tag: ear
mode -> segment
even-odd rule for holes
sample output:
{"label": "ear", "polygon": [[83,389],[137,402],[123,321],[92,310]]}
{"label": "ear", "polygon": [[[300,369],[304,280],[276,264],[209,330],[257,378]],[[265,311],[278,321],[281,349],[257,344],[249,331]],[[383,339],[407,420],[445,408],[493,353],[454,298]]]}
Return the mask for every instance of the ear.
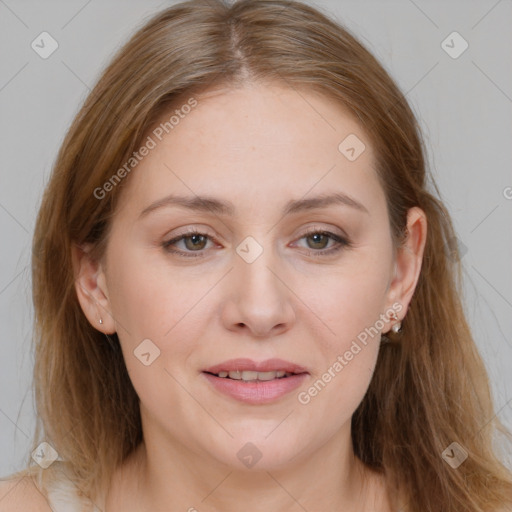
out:
{"label": "ear", "polygon": [[395,303],[399,303],[403,308],[397,312],[398,321],[400,321],[405,317],[419,278],[427,234],[427,220],[424,211],[418,207],[414,207],[409,209],[407,217],[406,238],[403,244],[396,251],[394,275],[388,289],[388,295],[389,307]]}
{"label": "ear", "polygon": [[116,328],[114,319],[112,315],[106,282],[105,274],[101,264],[93,259],[90,254],[91,245],[85,245],[79,246],[73,243],[72,250],[72,256],[75,281],[75,288],[79,302],[84,313],[88,320],[94,328],[106,334],[112,334],[116,332]]}

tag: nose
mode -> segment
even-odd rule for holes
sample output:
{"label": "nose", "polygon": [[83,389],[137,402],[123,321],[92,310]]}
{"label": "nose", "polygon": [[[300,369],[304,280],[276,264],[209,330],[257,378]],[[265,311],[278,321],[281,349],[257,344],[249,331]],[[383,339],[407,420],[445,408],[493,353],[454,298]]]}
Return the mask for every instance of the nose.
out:
{"label": "nose", "polygon": [[254,261],[250,262],[237,254],[234,255],[234,268],[229,274],[229,282],[225,283],[226,298],[223,304],[221,316],[224,326],[231,331],[245,332],[254,337],[261,338],[271,337],[285,332],[291,328],[295,320],[295,312],[293,306],[293,293],[287,279],[286,273],[274,255],[271,249],[266,248]]}

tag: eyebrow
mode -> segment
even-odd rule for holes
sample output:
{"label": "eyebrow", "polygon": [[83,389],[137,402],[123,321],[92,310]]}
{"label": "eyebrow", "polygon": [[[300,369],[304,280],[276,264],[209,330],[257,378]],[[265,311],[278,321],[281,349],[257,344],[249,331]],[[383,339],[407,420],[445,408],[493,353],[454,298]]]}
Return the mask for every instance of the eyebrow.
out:
{"label": "eyebrow", "polygon": [[[147,216],[150,213],[160,208],[176,206],[199,212],[210,212],[216,214],[231,216],[235,215],[235,207],[230,201],[222,201],[214,197],[208,196],[182,196],[171,194],[153,203],[144,209],[139,216],[139,218]],[[283,209],[283,215],[288,215],[310,210],[324,208],[333,205],[339,205],[351,207],[365,213],[369,213],[368,209],[361,203],[348,195],[343,193],[331,193],[309,198],[288,201]]]}

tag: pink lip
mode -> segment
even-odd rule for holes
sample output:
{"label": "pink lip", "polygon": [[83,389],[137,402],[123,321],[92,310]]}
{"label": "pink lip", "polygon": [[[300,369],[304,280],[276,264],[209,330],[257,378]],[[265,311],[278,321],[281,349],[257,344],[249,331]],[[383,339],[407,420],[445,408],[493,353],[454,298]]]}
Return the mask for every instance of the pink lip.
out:
{"label": "pink lip", "polygon": [[218,377],[209,373],[202,372],[206,379],[220,392],[247,404],[266,404],[274,401],[289,393],[301,385],[309,374],[307,373],[302,373],[270,381],[260,381],[246,382],[239,380]]}
{"label": "pink lip", "polygon": [[[276,358],[258,362],[245,358],[238,358],[225,361],[206,369],[202,373],[217,391],[248,404],[264,404],[272,402],[289,393],[301,385],[309,374],[306,368],[295,363]],[[213,375],[223,371],[249,371],[266,372],[279,370],[295,374],[290,376],[269,381],[260,381],[246,382],[239,380],[224,378]]]}
{"label": "pink lip", "polygon": [[307,373],[307,369],[297,364],[291,362],[276,358],[265,360],[266,361],[257,362],[247,358],[238,358],[234,359],[228,360],[204,370],[202,371],[217,374],[222,371],[254,371],[263,372],[284,370],[289,373]]}

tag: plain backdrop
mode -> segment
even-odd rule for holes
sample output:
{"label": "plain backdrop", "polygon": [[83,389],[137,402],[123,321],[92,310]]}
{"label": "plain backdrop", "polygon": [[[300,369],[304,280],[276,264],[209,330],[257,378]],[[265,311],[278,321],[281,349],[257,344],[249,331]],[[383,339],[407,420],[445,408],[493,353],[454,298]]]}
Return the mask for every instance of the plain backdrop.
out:
{"label": "plain backdrop", "polygon": [[[508,427],[512,428],[512,165],[512,67],[510,62],[512,5],[509,0],[449,1],[406,0],[380,1],[319,0],[310,2],[348,27],[380,60],[404,91],[423,128],[430,166],[453,218],[462,252],[465,281],[465,305],[473,331],[491,379],[497,414]],[[58,1],[0,0],[0,316],[1,338],[0,381],[0,476],[21,469],[29,448],[35,419],[31,387],[33,356],[31,349],[32,317],[30,270],[30,247],[37,210],[61,141],[77,110],[115,50],[154,13],[174,3],[151,0],[66,0]],[[58,49],[45,60],[30,47],[42,32],[47,32],[58,42]]]}

